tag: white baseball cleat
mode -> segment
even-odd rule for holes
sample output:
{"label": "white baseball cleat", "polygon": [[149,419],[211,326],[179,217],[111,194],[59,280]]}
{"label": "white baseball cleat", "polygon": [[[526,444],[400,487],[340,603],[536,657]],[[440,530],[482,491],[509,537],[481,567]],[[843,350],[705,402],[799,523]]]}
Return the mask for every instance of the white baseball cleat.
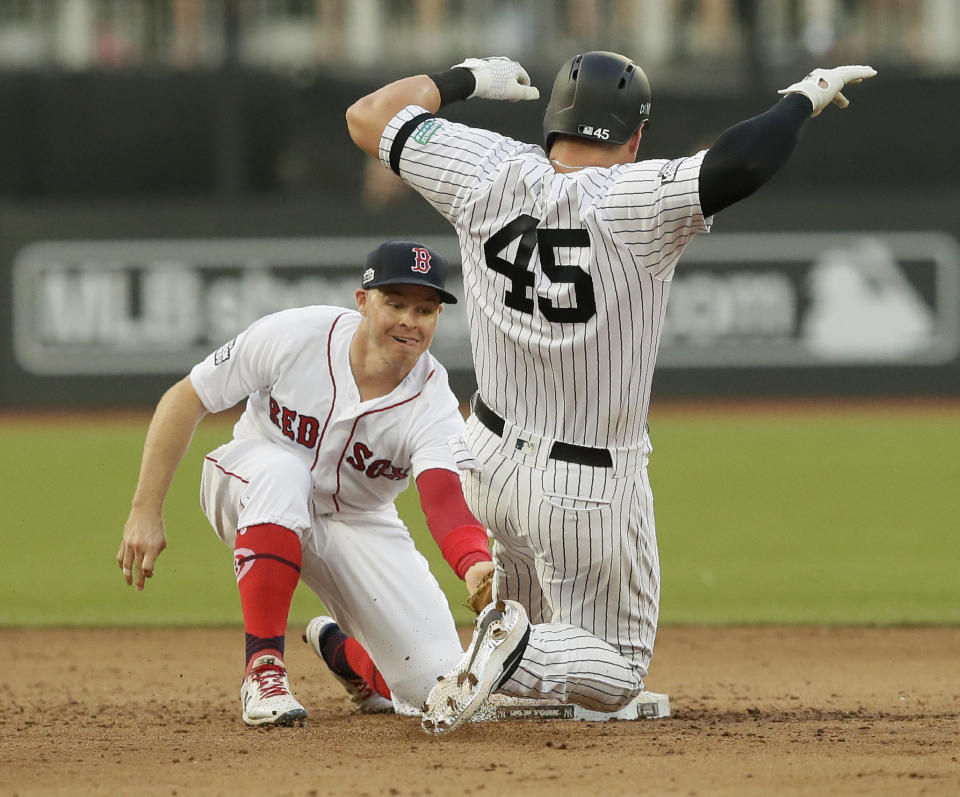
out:
{"label": "white baseball cleat", "polygon": [[241,687],[242,718],[245,723],[252,726],[271,725],[280,726],[303,725],[307,717],[307,713],[304,708],[292,695],[283,661],[273,656],[265,655],[255,660],[249,673],[245,678]]}
{"label": "white baseball cleat", "polygon": [[491,694],[509,678],[519,663],[529,639],[530,627],[526,612],[518,602],[507,600],[500,600],[487,606],[476,619],[473,637],[461,661],[448,673],[441,677],[428,695],[421,722],[422,729],[429,733],[444,733],[454,730],[470,720]]}
{"label": "white baseball cleat", "polygon": [[[366,714],[394,713],[394,705],[392,701],[373,690],[362,678],[348,679],[341,676],[331,670],[331,674],[339,681],[346,691],[354,705],[357,713]],[[333,618],[326,616],[319,616],[312,619],[308,624],[302,637],[304,641],[310,644],[317,656],[323,659],[320,642],[325,632],[332,626],[339,627]]]}

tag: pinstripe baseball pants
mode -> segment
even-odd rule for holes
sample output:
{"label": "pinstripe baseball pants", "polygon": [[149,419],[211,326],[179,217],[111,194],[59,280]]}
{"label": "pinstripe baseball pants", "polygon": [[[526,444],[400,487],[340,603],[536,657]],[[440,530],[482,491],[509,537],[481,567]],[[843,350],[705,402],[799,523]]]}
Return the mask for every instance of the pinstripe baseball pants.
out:
{"label": "pinstripe baseball pants", "polygon": [[499,436],[472,416],[467,421],[466,441],[482,469],[462,472],[465,495],[470,508],[491,533],[496,566],[495,597],[517,600],[527,609],[533,629],[519,669],[498,691],[512,696],[572,702],[593,710],[613,711],[625,705],[642,690],[653,650],[659,610],[660,574],[651,489],[646,475],[646,450],[614,458],[614,468],[592,467],[550,458],[551,441],[534,437],[508,423]]}

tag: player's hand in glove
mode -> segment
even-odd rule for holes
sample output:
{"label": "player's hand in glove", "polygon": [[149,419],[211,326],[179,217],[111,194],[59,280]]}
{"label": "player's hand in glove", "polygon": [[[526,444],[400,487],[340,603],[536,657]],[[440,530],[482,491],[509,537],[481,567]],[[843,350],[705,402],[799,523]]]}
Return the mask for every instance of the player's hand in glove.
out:
{"label": "player's hand in glove", "polygon": [[524,68],[517,62],[506,57],[499,56],[484,58],[469,58],[451,68],[465,68],[473,72],[476,82],[476,88],[468,98],[475,97],[496,100],[535,100],[539,98],[539,90],[531,85],[529,76]]}
{"label": "player's hand in glove", "polygon": [[492,600],[492,590],[494,571],[493,562],[485,561],[476,563],[469,568],[464,579],[470,594],[465,605],[478,615]]}
{"label": "player's hand in glove", "polygon": [[850,102],[841,92],[845,86],[858,83],[877,74],[876,70],[869,66],[859,65],[850,65],[826,69],[815,69],[801,80],[777,92],[784,96],[796,93],[804,94],[813,104],[812,118],[819,115],[831,102],[841,108],[846,108]]}

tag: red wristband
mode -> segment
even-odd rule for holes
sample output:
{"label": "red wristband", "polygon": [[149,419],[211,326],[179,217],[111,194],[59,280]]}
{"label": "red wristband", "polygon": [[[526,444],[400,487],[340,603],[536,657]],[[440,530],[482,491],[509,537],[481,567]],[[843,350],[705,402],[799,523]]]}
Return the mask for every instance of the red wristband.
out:
{"label": "red wristband", "polygon": [[458,527],[449,533],[441,544],[441,551],[445,559],[462,580],[470,566],[480,561],[491,561],[486,533],[482,527],[473,525]]}

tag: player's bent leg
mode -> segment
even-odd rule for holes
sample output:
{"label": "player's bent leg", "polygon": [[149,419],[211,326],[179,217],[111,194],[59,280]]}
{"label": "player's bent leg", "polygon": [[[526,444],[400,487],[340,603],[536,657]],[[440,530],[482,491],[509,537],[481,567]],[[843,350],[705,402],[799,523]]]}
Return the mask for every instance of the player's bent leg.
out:
{"label": "player's bent leg", "polygon": [[643,688],[653,650],[659,606],[659,564],[649,488],[643,469],[619,479],[606,469],[560,464],[542,472],[526,468],[519,482],[518,500],[529,508],[521,524],[531,528],[531,543],[537,551],[538,576],[552,610],[551,623],[534,625],[528,651],[513,678],[500,690],[513,696],[556,699],[577,703],[593,710],[614,711],[628,704]]}
{"label": "player's bent leg", "polygon": [[310,499],[312,480],[308,464],[293,454],[267,441],[251,440],[234,440],[212,451],[205,457],[201,477],[201,507],[217,535],[229,546],[234,548],[237,529],[264,523],[273,523],[292,530],[300,536],[311,526]]}
{"label": "player's bent leg", "polygon": [[657,597],[653,592],[636,599],[650,579],[640,576],[635,554],[639,520],[626,532],[638,505],[645,503],[648,493],[633,475],[616,479],[610,470],[550,460],[545,470],[517,462],[512,453],[503,451],[500,440],[471,419],[467,425],[467,441],[483,465],[483,472],[463,472],[461,476],[470,509],[491,529],[498,572],[495,597],[513,599],[530,608],[532,628],[529,646],[512,678],[499,691],[510,696],[575,702],[593,710],[614,711],[628,704],[642,689],[655,631]]}
{"label": "player's bent leg", "polygon": [[643,674],[638,666],[628,660],[609,644],[580,628],[572,625],[551,623],[533,626],[522,658],[512,676],[498,689],[499,693],[514,697],[533,698],[576,704],[593,711],[612,712],[624,707],[643,690]]}
{"label": "player's bent leg", "polygon": [[365,714],[394,712],[390,689],[369,655],[356,640],[346,635],[331,616],[318,616],[309,621],[302,638],[325,663],[332,674],[345,690],[358,713]]}
{"label": "player's bent leg", "polygon": [[246,668],[241,690],[242,717],[249,725],[280,725],[301,724],[307,713],[291,693],[284,663],[285,632],[291,599],[299,578],[302,555],[301,535],[309,526],[310,475],[308,466],[294,455],[264,441],[233,441],[206,456],[201,483],[201,504],[217,535],[234,549],[234,561],[246,633]]}
{"label": "player's bent leg", "polygon": [[302,579],[322,600],[344,632],[353,637],[369,654],[391,691],[395,703],[422,706],[437,677],[454,666],[463,652],[447,600],[395,511],[392,507],[383,512],[345,515],[316,524],[316,543],[305,545]]}

